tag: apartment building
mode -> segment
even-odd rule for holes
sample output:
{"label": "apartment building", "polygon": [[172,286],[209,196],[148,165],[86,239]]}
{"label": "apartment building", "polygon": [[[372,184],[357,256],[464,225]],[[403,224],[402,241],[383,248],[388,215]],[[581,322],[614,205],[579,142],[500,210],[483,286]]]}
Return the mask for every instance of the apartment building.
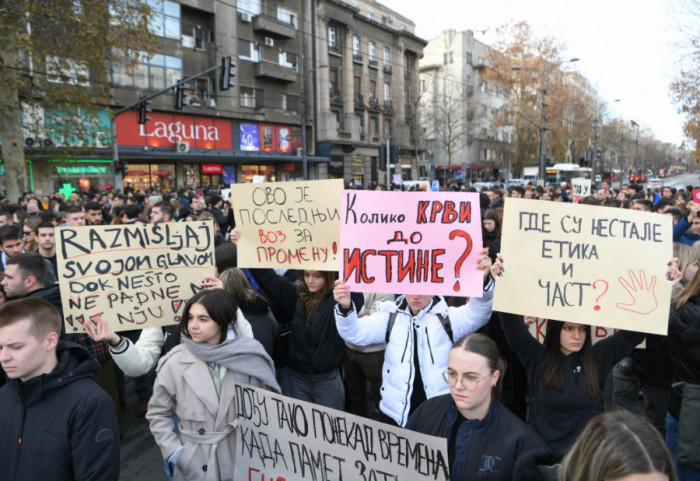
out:
{"label": "apartment building", "polygon": [[419,150],[413,133],[417,128],[418,64],[426,42],[414,35],[415,25],[410,20],[378,3],[370,1],[345,2],[333,0],[313,2],[311,14],[313,20],[311,53],[307,70],[310,84],[315,85],[314,110],[317,155],[330,158],[328,169],[328,178],[343,178],[348,183],[367,186],[372,182],[385,183],[386,177],[379,167],[379,146],[388,142],[399,146],[399,163],[389,171],[390,175],[401,174],[403,179],[417,178],[420,173],[416,154]]}
{"label": "apartment building", "polygon": [[497,126],[496,118],[507,99],[506,95],[496,90],[483,73],[487,66],[491,48],[476,38],[472,30],[457,31],[451,29],[441,32],[439,37],[429,40],[423,52],[423,57],[420,62],[420,116],[425,145],[427,146],[434,177],[444,181],[459,178],[475,181],[504,175],[509,168],[511,133],[510,128]]}

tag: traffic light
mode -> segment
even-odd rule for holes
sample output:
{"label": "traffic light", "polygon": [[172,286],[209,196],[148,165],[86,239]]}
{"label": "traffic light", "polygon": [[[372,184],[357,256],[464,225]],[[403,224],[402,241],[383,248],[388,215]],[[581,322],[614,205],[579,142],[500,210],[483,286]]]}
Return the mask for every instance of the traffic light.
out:
{"label": "traffic light", "polygon": [[126,162],[121,160],[118,160],[114,162],[115,175],[116,174],[122,174],[126,173]]}
{"label": "traffic light", "polygon": [[139,105],[139,112],[138,123],[142,125],[147,123],[146,122],[151,119],[146,115],[150,112],[152,112],[152,110],[147,106],[151,104],[151,102],[149,101],[142,101]]}
{"label": "traffic light", "polygon": [[185,89],[190,89],[190,85],[185,83],[178,82],[175,88],[175,99],[174,110],[182,110],[184,103],[184,98],[189,97],[189,94],[185,92]]}
{"label": "traffic light", "polygon": [[223,91],[228,90],[236,84],[230,80],[236,76],[233,70],[236,66],[235,62],[232,62],[231,57],[227,56],[228,57],[222,57],[220,77],[220,90]]}
{"label": "traffic light", "polygon": [[[379,148],[379,166],[380,170],[385,171],[386,169],[387,158],[386,157],[386,145],[380,145]],[[390,147],[389,164],[397,164],[399,155],[399,146],[394,144],[393,143]]]}

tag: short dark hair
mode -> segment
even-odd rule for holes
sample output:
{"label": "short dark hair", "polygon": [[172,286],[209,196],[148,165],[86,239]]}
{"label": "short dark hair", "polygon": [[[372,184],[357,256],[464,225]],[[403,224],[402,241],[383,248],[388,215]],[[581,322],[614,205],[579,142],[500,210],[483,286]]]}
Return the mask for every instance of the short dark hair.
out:
{"label": "short dark hair", "polygon": [[31,324],[29,332],[37,339],[41,340],[52,332],[60,334],[62,320],[61,316],[55,307],[50,303],[42,298],[34,297],[29,297],[10,301],[0,306],[0,328],[8,326],[24,320],[29,320]]}
{"label": "short dark hair", "polygon": [[235,243],[229,242],[224,242],[216,247],[214,255],[216,267],[218,272],[221,273],[227,269],[237,267],[237,247]]}
{"label": "short dark hair", "polygon": [[0,246],[6,241],[20,239],[22,239],[22,232],[19,226],[12,224],[7,224],[0,227]]}
{"label": "short dark hair", "polygon": [[79,205],[70,205],[66,207],[65,211],[65,215],[66,215],[83,212],[83,208]]}
{"label": "short dark hair", "polygon": [[84,204],[84,209],[86,212],[92,210],[97,210],[102,211],[103,206],[102,205],[102,204],[96,201],[90,201]]}
{"label": "short dark hair", "polygon": [[220,326],[220,338],[219,343],[223,342],[226,337],[229,326],[235,327],[237,319],[238,302],[232,294],[222,289],[213,289],[201,291],[191,298],[187,303],[183,311],[179,326],[179,330],[181,334],[191,339],[191,337],[188,331],[189,312],[193,304],[201,304],[206,310],[210,318]]}
{"label": "short dark hair", "polygon": [[174,209],[170,203],[165,201],[161,201],[154,204],[152,208],[159,208],[160,212],[164,215],[166,215],[171,219],[175,218],[174,217]]}
{"label": "short dark hair", "polygon": [[12,222],[13,220],[13,213],[7,210],[4,210],[0,211],[0,217],[4,217],[9,221],[7,222]]}
{"label": "short dark hair", "polygon": [[208,198],[207,205],[212,206],[216,205],[217,204],[224,199],[220,196],[216,194],[213,194]]}
{"label": "short dark hair", "polygon": [[37,225],[37,226],[35,230],[35,234],[38,234],[40,229],[44,228],[48,228],[55,229],[55,227],[51,222],[43,221]]}
{"label": "short dark hair", "polygon": [[657,201],[656,206],[656,211],[659,212],[664,211],[662,210],[668,206],[675,206],[675,202],[670,199],[669,199],[662,198]]}
{"label": "short dark hair", "polygon": [[34,253],[24,253],[7,259],[6,266],[13,265],[17,265],[20,274],[23,281],[30,275],[35,277],[39,286],[43,286],[47,273],[47,264],[44,258],[38,254]]}
{"label": "short dark hair", "polygon": [[126,206],[124,210],[126,215],[128,219],[137,219],[140,215],[140,213],[141,209],[135,204],[131,204]]}

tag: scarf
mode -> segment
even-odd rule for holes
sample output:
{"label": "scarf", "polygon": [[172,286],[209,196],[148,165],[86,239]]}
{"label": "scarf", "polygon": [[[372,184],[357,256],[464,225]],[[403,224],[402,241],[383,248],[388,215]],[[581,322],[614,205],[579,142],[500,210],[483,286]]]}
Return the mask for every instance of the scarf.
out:
{"label": "scarf", "polygon": [[227,339],[220,344],[216,345],[195,342],[183,335],[185,346],[199,359],[205,362],[222,365],[229,370],[258,379],[261,383],[278,393],[282,392],[275,378],[274,363],[259,342],[251,338],[243,336],[232,336],[232,331],[227,334]]}

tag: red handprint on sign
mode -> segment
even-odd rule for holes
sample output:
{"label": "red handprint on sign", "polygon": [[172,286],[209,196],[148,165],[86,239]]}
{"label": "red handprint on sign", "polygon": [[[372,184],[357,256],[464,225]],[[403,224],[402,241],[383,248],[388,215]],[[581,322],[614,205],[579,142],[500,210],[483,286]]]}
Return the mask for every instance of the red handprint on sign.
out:
{"label": "red handprint on sign", "polygon": [[658,276],[654,275],[647,283],[646,272],[641,268],[638,275],[631,269],[628,272],[629,276],[629,280],[623,277],[618,278],[621,285],[628,293],[632,299],[632,303],[626,303],[620,302],[616,304],[618,308],[639,314],[646,315],[657,309],[658,303],[655,291]]}

